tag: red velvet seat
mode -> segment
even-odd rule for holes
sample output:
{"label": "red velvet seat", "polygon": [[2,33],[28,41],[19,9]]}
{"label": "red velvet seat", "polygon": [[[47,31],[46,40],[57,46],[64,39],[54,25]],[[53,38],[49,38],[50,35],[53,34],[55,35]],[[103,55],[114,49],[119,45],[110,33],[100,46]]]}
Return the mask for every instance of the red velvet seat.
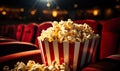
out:
{"label": "red velvet seat", "polygon": [[2,25],[1,28],[0,32],[1,30],[1,34],[0,34],[3,38],[4,37],[8,36],[8,33],[10,25]]}
{"label": "red velvet seat", "polygon": [[51,22],[52,23],[51,21],[45,21],[47,22],[43,22],[38,25],[38,31],[37,32],[35,44],[38,46],[38,42],[37,37],[40,36],[42,30],[48,29],[47,28],[52,26]]}
{"label": "red velvet seat", "polygon": [[3,31],[3,35],[4,37],[8,37],[8,33],[9,27],[11,25],[4,25]]}
{"label": "red velvet seat", "polygon": [[35,23],[31,23],[29,24],[28,24],[25,26],[22,38],[21,42],[22,40],[22,42],[26,42],[33,43],[34,45],[35,41],[36,35],[38,27],[39,26]]}
{"label": "red velvet seat", "polygon": [[5,31],[5,25],[1,25],[1,34],[0,34],[3,38]]}
{"label": "red velvet seat", "polygon": [[3,33],[3,31],[4,25],[0,25],[0,37],[2,37]]}
{"label": "red velvet seat", "polygon": [[111,19],[104,21],[100,22],[102,26],[102,36],[100,37],[102,37],[101,41],[100,52],[100,58],[102,59],[110,55],[117,54],[119,49],[120,49],[119,47],[120,39],[120,32],[119,34],[120,30],[120,18],[113,18],[115,19]]}
{"label": "red velvet seat", "polygon": [[2,34],[0,38],[0,42],[6,42],[17,41],[16,38],[16,33],[17,25],[6,25],[2,26],[2,33],[0,34]]}
{"label": "red velvet seat", "polygon": [[16,35],[16,40],[21,41],[22,39],[23,32],[24,30],[25,24],[20,24],[17,26]]}
{"label": "red velvet seat", "polygon": [[9,38],[11,38],[15,39],[16,37],[16,35],[17,25],[13,24],[14,25],[9,25],[7,34]]}
{"label": "red velvet seat", "polygon": [[20,52],[31,50],[36,50],[37,48],[37,46],[33,44],[25,42],[2,42],[4,43],[0,43],[0,56],[5,56],[6,55],[15,53]]}
{"label": "red velvet seat", "polygon": [[22,62],[21,61],[25,63],[26,64],[29,60],[33,60],[37,63],[38,63],[42,64],[41,55],[41,51],[39,50],[29,50],[31,51],[26,51],[12,54],[0,57],[0,71],[2,71],[3,67],[3,66],[7,65],[10,66],[11,69],[15,67],[14,66],[18,61]]}

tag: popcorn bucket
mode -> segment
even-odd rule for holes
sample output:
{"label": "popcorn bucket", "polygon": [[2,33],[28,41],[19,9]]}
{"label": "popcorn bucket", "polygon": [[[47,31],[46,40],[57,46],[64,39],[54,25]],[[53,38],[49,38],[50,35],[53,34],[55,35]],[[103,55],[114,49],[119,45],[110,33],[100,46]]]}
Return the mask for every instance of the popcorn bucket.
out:
{"label": "popcorn bucket", "polygon": [[83,42],[74,42],[76,43],[63,42],[61,43],[56,41],[50,42],[46,41],[42,41],[39,39],[38,38],[39,42],[39,45],[42,52],[41,54],[42,56],[43,63],[45,63],[47,65],[51,65],[52,60],[53,61],[58,61],[56,62],[60,64],[65,63],[70,67],[71,71],[79,71],[82,67],[91,62],[92,58],[94,58],[93,55],[95,53],[98,46],[99,40],[99,38],[93,38],[95,39],[86,40]]}

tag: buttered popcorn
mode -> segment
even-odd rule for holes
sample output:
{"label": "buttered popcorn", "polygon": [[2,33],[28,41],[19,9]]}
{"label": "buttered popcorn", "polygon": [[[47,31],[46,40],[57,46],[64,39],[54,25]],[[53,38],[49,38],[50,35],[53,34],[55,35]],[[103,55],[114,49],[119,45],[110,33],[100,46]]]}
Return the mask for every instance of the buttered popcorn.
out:
{"label": "buttered popcorn", "polygon": [[94,31],[92,29],[87,23],[81,24],[74,23],[71,19],[66,20],[68,21],[63,21],[61,20],[60,22],[54,21],[53,20],[52,27],[50,27],[46,30],[42,30],[42,32],[40,36],[37,38],[40,39],[43,41],[46,40],[50,42],[55,41],[55,40],[59,42],[63,42],[67,41],[71,42],[80,41],[80,42],[85,40],[93,38],[97,36],[98,36],[98,34],[94,34]]}
{"label": "buttered popcorn", "polygon": [[14,67],[13,69],[10,69],[8,65],[7,67],[7,65],[3,67],[3,71],[70,71],[70,68],[68,67],[69,66],[64,63],[63,64],[59,64],[55,61],[54,60],[50,66],[46,66],[45,64],[34,63],[36,62],[32,60],[29,60],[25,66],[25,63],[21,62],[17,62]]}

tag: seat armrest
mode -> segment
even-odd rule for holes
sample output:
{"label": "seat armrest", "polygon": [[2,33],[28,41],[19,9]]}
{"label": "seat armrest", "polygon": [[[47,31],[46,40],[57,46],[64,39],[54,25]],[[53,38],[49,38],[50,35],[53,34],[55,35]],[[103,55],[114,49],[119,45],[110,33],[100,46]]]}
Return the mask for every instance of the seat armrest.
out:
{"label": "seat armrest", "polygon": [[5,43],[0,43],[0,56],[2,56],[14,53],[25,51],[33,50],[37,49],[37,46],[35,44],[24,42],[3,42]]}
{"label": "seat armrest", "polygon": [[105,58],[115,59],[113,60],[119,60],[120,62],[120,54],[113,54],[115,55],[111,55]]}
{"label": "seat armrest", "polygon": [[11,68],[15,68],[13,67],[18,61],[22,62],[21,61],[25,63],[26,63],[30,60],[34,60],[37,64],[38,63],[42,64],[41,51],[42,50],[29,50],[31,51],[26,51],[12,54],[0,57],[0,71],[2,71],[3,67],[3,66],[7,65],[11,67]]}

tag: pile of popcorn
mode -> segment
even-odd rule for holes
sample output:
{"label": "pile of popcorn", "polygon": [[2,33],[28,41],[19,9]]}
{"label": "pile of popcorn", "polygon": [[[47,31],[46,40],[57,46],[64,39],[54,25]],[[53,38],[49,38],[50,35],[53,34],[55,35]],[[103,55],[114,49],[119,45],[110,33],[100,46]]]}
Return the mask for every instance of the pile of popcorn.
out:
{"label": "pile of popcorn", "polygon": [[13,69],[10,69],[8,65],[7,67],[7,65],[3,67],[3,71],[70,71],[70,68],[68,67],[69,66],[64,63],[60,65],[61,64],[59,64],[55,61],[54,60],[50,66],[46,66],[45,64],[34,63],[36,62],[33,60],[29,60],[26,65],[24,62],[17,62],[14,67]]}
{"label": "pile of popcorn", "polygon": [[47,30],[42,30],[42,32],[40,36],[37,38],[43,41],[46,40],[50,42],[54,41],[63,42],[67,41],[72,42],[78,41],[81,42],[88,39],[94,38],[100,35],[96,34],[94,34],[94,32],[90,26],[86,23],[80,24],[75,23],[70,19],[69,19],[66,21],[61,20],[60,22],[54,21],[52,23],[52,27],[47,28]]}

